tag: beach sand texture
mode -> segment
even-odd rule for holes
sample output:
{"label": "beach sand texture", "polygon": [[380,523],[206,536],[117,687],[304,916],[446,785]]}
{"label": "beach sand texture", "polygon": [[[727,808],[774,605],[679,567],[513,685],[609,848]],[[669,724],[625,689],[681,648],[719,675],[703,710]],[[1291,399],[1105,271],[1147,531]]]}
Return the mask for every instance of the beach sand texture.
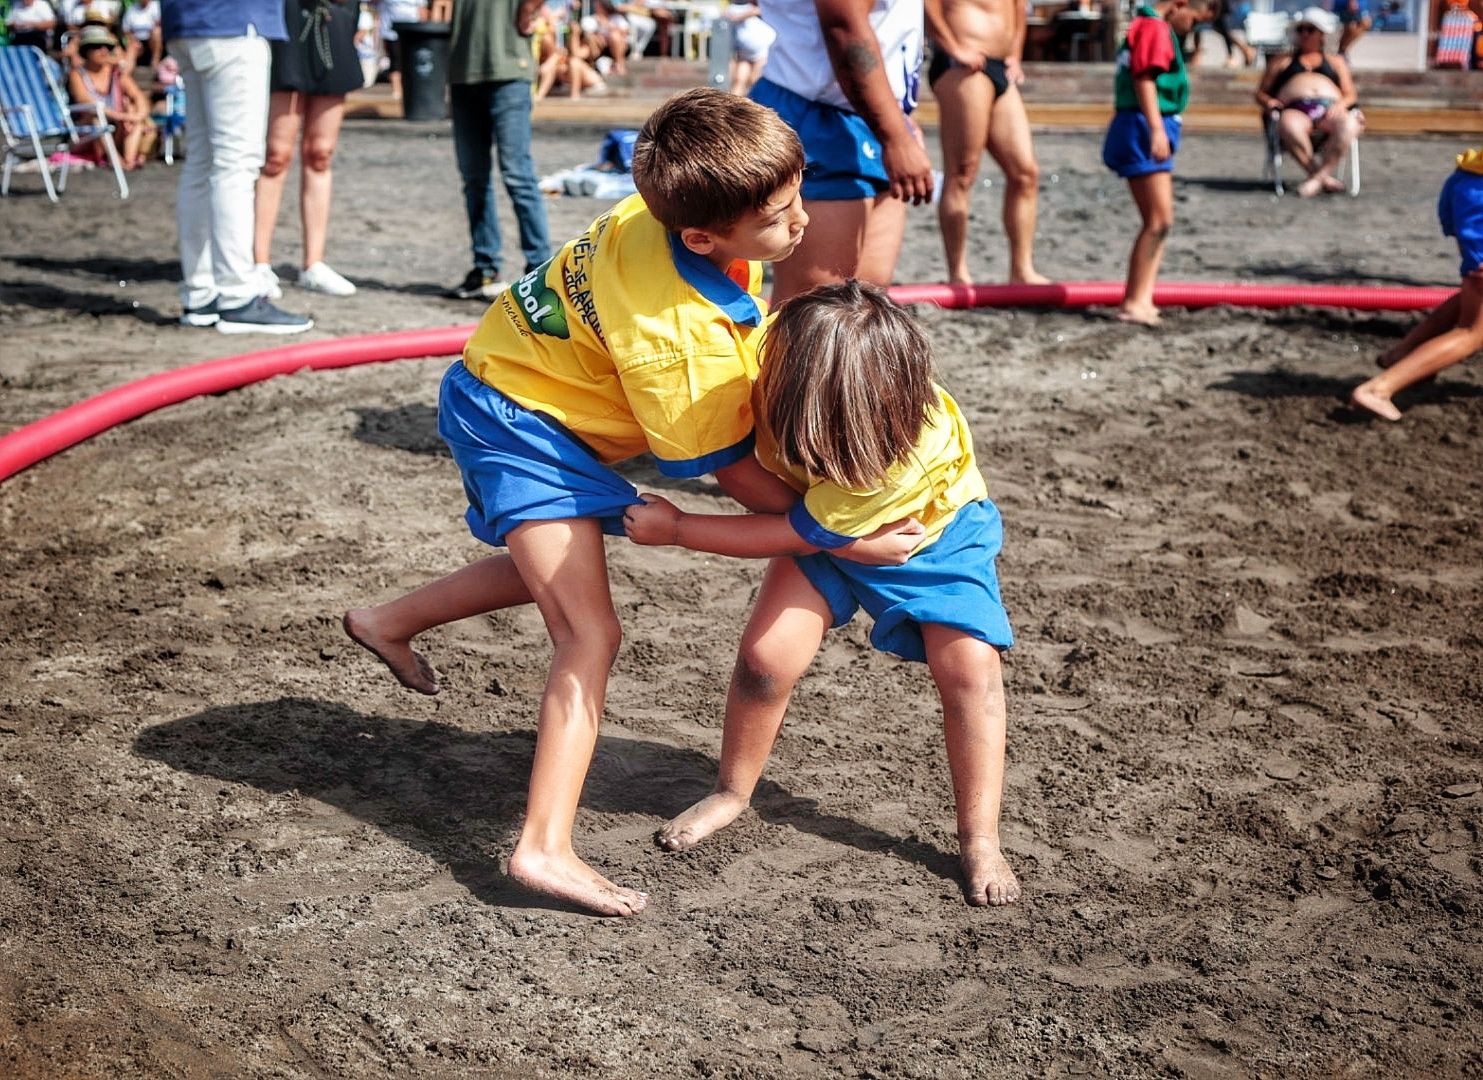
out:
{"label": "beach sand texture", "polygon": [[[344,608],[389,597],[476,558],[457,473],[434,431],[440,359],[298,375],[153,413],[0,484],[0,1073],[8,1077],[451,1077],[1464,1076],[1482,1071],[1479,726],[1483,713],[1483,369],[1476,360],[1403,397],[1399,425],[1354,416],[1343,401],[1412,315],[1219,309],[1169,313],[1156,332],[1116,323],[1107,312],[922,311],[945,382],[965,408],[1008,539],[998,570],[1019,641],[1006,663],[1010,727],[1004,839],[1026,895],[1009,910],[963,905],[936,697],[926,670],[870,651],[863,619],[832,635],[799,691],[753,811],[693,854],[661,854],[651,834],[712,783],[730,663],[761,565],[609,541],[614,597],[626,633],[578,823],[578,848],[602,873],[653,893],[650,910],[628,922],[552,910],[510,886],[501,871],[521,816],[548,644],[534,610],[508,612],[439,629],[421,640],[446,686],[435,700],[405,692],[338,628]],[[178,172],[152,165],[120,204],[102,174],[83,174],[54,208],[31,175],[0,209],[0,432],[146,373],[280,343],[175,327],[174,185]],[[1257,137],[1191,137],[1182,153],[1166,280],[1455,284],[1457,250],[1437,232],[1434,196],[1461,145],[1444,140],[1367,140],[1362,197],[1277,201],[1256,182],[1262,147]],[[481,309],[437,296],[470,262],[450,138],[439,126],[350,122],[340,145],[329,262],[362,287],[346,301],[286,289],[285,308],[312,312],[325,336],[474,321]],[[1055,278],[1121,278],[1136,223],[1127,189],[1098,163],[1099,135],[1059,133],[1038,139],[1044,173],[1038,267]],[[973,215],[975,267],[985,281],[1004,275],[998,174],[987,161]],[[944,273],[933,211],[914,209],[899,281],[933,281]],[[543,173],[595,158],[600,131],[539,131],[535,155]],[[710,481],[671,484],[642,462],[626,473],[692,509],[728,508]],[[553,235],[571,236],[602,208],[588,199],[551,201]],[[290,190],[275,255],[282,271],[300,252]],[[522,269],[507,215],[508,272]]]}

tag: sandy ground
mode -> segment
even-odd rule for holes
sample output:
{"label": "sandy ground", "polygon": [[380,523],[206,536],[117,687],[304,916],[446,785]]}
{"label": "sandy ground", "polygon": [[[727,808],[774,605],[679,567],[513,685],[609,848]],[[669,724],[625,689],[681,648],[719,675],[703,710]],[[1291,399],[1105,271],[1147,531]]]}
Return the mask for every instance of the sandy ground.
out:
{"label": "sandy ground", "polygon": [[[1175,313],[1154,333],[1114,323],[1105,312],[920,312],[978,438],[980,460],[1008,527],[1000,574],[1020,641],[1006,664],[1011,718],[1005,840],[1026,892],[1012,910],[969,909],[960,898],[936,700],[925,670],[870,652],[862,622],[835,634],[801,687],[754,812],[694,854],[662,855],[650,835],[713,780],[723,687],[760,566],[610,542],[615,598],[627,632],[578,826],[580,849],[609,876],[653,891],[652,908],[629,922],[553,910],[513,889],[501,871],[521,815],[547,644],[531,611],[471,620],[426,636],[447,688],[437,700],[406,693],[338,631],[341,610],[416,585],[480,554],[461,524],[462,490],[433,430],[440,359],[300,375],[159,411],[33,468],[0,486],[0,1074],[37,1077],[1461,1076],[1483,1072],[1479,721],[1483,718],[1482,368],[1458,368],[1404,399],[1400,425],[1355,418],[1342,400],[1412,316],[1219,309]],[[0,431],[142,374],[266,344],[175,327],[173,173],[162,165],[137,176],[135,198],[120,204],[94,172],[53,208],[30,176],[0,208]],[[1457,146],[1443,140],[1369,141],[1362,198],[1278,202],[1256,184],[1258,140],[1206,136],[1187,141],[1167,279],[1451,284],[1456,250],[1438,236],[1431,202]],[[314,312],[322,335],[472,322],[479,309],[436,296],[467,269],[466,237],[446,133],[403,123],[353,123],[339,157],[331,262],[363,287],[350,301],[288,291],[285,306]],[[1119,278],[1132,231],[1126,190],[1098,165],[1096,135],[1045,135],[1040,269],[1062,278]],[[936,280],[942,267],[932,212],[914,211],[901,280]],[[975,211],[977,265],[986,278],[1004,273],[995,173]],[[589,160],[597,133],[541,134],[543,172]],[[569,236],[601,207],[571,198],[551,203],[554,233]],[[725,505],[705,481],[677,489],[684,506]],[[278,262],[293,265],[298,229],[284,218]],[[664,483],[643,463],[629,470],[642,486]]]}

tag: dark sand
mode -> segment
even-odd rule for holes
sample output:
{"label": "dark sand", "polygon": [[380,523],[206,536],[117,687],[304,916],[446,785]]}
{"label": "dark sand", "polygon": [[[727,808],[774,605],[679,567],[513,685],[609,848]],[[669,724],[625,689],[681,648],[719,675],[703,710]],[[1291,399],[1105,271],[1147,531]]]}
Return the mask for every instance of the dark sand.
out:
{"label": "dark sand", "polygon": [[[446,689],[436,700],[409,694],[339,632],[339,613],[458,567],[481,551],[462,528],[462,489],[433,429],[441,359],[300,375],[167,409],[80,446],[0,485],[0,1076],[19,1077],[1463,1076],[1483,1072],[1479,721],[1483,718],[1483,366],[1460,367],[1403,399],[1400,425],[1354,417],[1342,402],[1413,315],[1222,309],[1171,313],[1154,333],[1090,312],[923,312],[1008,528],[1000,575],[1020,640],[1006,664],[1011,716],[1005,843],[1026,890],[1014,909],[970,909],[961,901],[936,700],[925,669],[871,653],[862,621],[834,635],[801,688],[754,812],[692,855],[662,855],[650,835],[712,782],[728,667],[760,566],[611,541],[614,593],[627,634],[578,824],[580,849],[607,875],[653,892],[651,909],[629,922],[553,910],[513,889],[500,869],[519,825],[547,644],[533,611],[472,620],[426,636]],[[0,210],[0,432],[149,372],[277,343],[176,328],[173,171],[154,166],[120,204],[100,173],[79,176],[58,208],[24,175]],[[1278,202],[1254,183],[1259,140],[1192,135],[1184,152],[1166,279],[1455,284],[1456,250],[1437,234],[1433,202],[1456,142],[1367,140],[1362,198]],[[317,336],[474,321],[480,310],[436,296],[467,269],[466,238],[447,133],[398,123],[350,123],[340,152],[330,262],[363,286],[350,301],[289,292],[284,304],[318,318]],[[1091,133],[1045,135],[1040,269],[1059,278],[1120,278],[1134,226],[1126,189],[1101,168]],[[915,211],[900,280],[934,280],[942,267],[932,212]],[[995,173],[974,220],[981,273],[1003,274]],[[548,172],[595,156],[597,132],[541,133],[537,163]],[[574,233],[600,206],[573,198],[551,203],[556,236]],[[686,507],[725,506],[706,481],[677,488]],[[277,260],[292,264],[299,232],[285,214]]]}

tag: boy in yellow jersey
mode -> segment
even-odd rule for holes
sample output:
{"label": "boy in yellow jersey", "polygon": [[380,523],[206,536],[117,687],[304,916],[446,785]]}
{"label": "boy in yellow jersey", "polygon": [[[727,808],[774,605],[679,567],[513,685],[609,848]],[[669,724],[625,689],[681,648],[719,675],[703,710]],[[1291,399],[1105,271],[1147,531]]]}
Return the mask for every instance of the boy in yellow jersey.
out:
{"label": "boy in yellow jersey", "polygon": [[1351,404],[1394,422],[1402,415],[1391,399],[1396,393],[1468,358],[1483,347],[1483,146],[1458,154],[1456,168],[1444,184],[1439,198],[1438,211],[1443,234],[1456,238],[1461,255],[1459,292],[1435,309],[1399,343],[1379,358],[1383,371],[1354,389]]}
{"label": "boy in yellow jersey", "polygon": [[[971,436],[955,401],[933,381],[930,345],[912,318],[872,286],[852,281],[819,287],[784,302],[767,332],[756,396],[759,458],[804,494],[787,514],[692,515],[648,493],[624,515],[628,535],[640,544],[672,544],[722,555],[772,558],[740,647],[729,693],[716,790],[661,830],[658,843],[669,850],[686,850],[732,821],[746,808],[779,731],[791,692],[831,626],[843,625],[862,606],[876,620],[870,639],[877,648],[928,664],[942,698],[966,898],[972,904],[997,906],[1018,901],[1021,889],[1001,850],[998,827],[1003,778],[1006,713],[999,654],[1013,643],[993,564],[1002,542],[1002,525],[974,459]],[[924,529],[912,556],[902,565],[867,566],[837,559],[838,551],[886,523],[911,516]]]}
{"label": "boy in yellow jersey", "polygon": [[[608,675],[621,638],[607,580],[602,534],[621,534],[621,514],[638,496],[610,465],[652,451],[664,475],[689,478],[713,472],[724,491],[752,510],[785,511],[796,495],[754,459],[750,395],[757,372],[755,349],[764,314],[759,261],[784,258],[797,246],[807,221],[798,196],[804,157],[794,134],[769,110],[723,92],[702,88],[675,96],[649,117],[634,148],[633,173],[639,192],[604,214],[548,262],[516,282],[494,302],[442,384],[438,425],[460,469],[470,505],[465,518],[476,538],[509,548],[387,603],[346,613],[346,633],[381,658],[405,686],[430,695],[438,690],[435,672],[410,642],[427,628],[516,604],[537,603],[555,648],[539,719],[526,819],[508,866],[511,877],[536,892],[605,914],[632,915],[647,905],[647,895],[605,880],[574,853],[572,835],[578,799],[595,744]],[[905,541],[887,535],[880,548],[858,547],[857,558],[905,558]]]}

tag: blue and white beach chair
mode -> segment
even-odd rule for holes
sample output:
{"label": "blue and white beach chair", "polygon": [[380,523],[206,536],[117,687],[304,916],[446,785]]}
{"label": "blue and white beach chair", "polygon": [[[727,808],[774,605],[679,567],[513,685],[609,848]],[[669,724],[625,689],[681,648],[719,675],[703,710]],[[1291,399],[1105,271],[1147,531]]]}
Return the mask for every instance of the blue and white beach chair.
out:
{"label": "blue and white beach chair", "polygon": [[[28,157],[36,160],[49,198],[54,202],[65,189],[71,155],[77,147],[95,139],[101,140],[113,169],[121,198],[128,198],[128,186],[112,134],[113,126],[108,123],[101,104],[69,105],[59,85],[54,63],[34,46],[0,46],[0,135],[4,142],[3,172],[0,176],[0,196],[8,195],[12,174],[17,164]],[[49,154],[62,152],[57,181],[53,184]],[[74,122],[74,113],[83,123]]]}

